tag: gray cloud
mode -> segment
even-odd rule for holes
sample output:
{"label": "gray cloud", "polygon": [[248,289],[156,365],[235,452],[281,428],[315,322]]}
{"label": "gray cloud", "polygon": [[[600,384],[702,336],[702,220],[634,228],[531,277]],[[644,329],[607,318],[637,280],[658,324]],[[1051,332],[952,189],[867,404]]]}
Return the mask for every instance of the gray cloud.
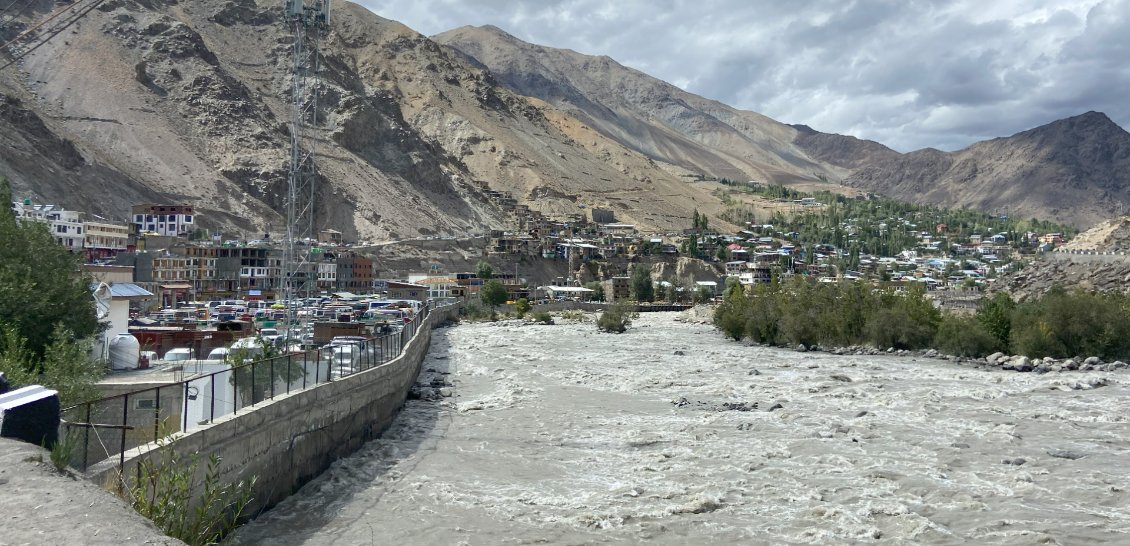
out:
{"label": "gray cloud", "polygon": [[1090,110],[1103,111],[1123,127],[1130,126],[1130,102],[1122,98],[1130,83],[1130,0],[877,0],[785,2],[762,0],[462,0],[362,0],[362,4],[382,16],[397,20],[429,36],[458,26],[492,24],[530,42],[611,57],[620,62],[698,94],[789,123],[804,123],[821,130],[876,140],[903,152],[929,146],[953,151],[981,139],[1003,136]]}

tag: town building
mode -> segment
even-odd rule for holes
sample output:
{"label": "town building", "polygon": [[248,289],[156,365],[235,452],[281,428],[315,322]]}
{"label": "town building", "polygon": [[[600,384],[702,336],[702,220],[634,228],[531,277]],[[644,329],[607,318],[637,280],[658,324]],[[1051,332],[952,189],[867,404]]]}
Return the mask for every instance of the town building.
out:
{"label": "town building", "polygon": [[51,233],[62,246],[74,252],[81,252],[84,247],[84,227],[81,217],[83,213],[74,211],[68,211],[57,205],[35,205],[29,197],[21,202],[12,202],[11,205],[17,221],[29,220],[47,223]]}
{"label": "town building", "polygon": [[88,261],[100,260],[115,257],[118,253],[127,251],[129,247],[129,238],[130,230],[128,226],[124,225],[95,222],[84,222],[84,241],[83,245]]}
{"label": "town building", "polygon": [[189,236],[195,227],[193,209],[192,205],[175,205],[139,204],[132,207],[133,226],[136,234],[150,233],[164,236],[183,237]]}

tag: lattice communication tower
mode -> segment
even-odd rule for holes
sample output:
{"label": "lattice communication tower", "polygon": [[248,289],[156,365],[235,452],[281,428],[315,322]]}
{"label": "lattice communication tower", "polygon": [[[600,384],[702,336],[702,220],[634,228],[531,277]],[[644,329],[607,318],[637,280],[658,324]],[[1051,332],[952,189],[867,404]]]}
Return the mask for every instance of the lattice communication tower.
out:
{"label": "lattice communication tower", "polygon": [[288,326],[297,324],[297,297],[308,296],[316,288],[317,272],[312,267],[309,251],[310,244],[315,238],[315,195],[317,171],[314,159],[314,140],[305,137],[303,129],[307,124],[318,126],[319,71],[320,55],[319,46],[322,35],[329,29],[331,0],[284,0],[285,22],[293,32],[292,61],[291,149],[286,201],[287,227],[283,265],[283,287],[286,301]]}

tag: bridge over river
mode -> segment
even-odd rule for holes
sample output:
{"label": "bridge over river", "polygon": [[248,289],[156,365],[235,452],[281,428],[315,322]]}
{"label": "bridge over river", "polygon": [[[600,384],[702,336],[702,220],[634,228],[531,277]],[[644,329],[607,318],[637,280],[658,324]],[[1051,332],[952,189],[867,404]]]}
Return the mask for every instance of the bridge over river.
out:
{"label": "bridge over river", "polygon": [[510,321],[462,325],[436,330],[415,393],[388,431],[237,532],[235,544],[445,544],[612,543],[709,544],[894,542],[898,543],[1057,544],[1130,543],[1130,429],[1125,402],[1130,394],[1125,373],[1070,372],[1040,375],[984,369],[922,358],[842,356],[751,347],[725,340],[708,326],[678,322],[675,313],[648,313],[623,335],[601,334],[590,321],[543,326]]}

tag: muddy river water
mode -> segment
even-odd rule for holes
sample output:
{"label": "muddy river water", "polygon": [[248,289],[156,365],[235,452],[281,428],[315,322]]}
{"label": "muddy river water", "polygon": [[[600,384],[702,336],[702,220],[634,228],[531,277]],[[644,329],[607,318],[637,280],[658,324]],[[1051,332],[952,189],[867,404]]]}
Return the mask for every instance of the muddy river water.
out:
{"label": "muddy river water", "polygon": [[417,387],[423,398],[410,400],[389,431],[305,486],[301,491],[239,530],[232,541],[241,544],[825,544],[859,543],[946,544],[1130,544],[1130,376],[1123,372],[1018,373],[911,357],[845,356],[754,347],[726,340],[710,326],[684,323],[673,313],[644,314],[625,335],[602,334],[589,322],[565,321],[549,326],[508,321],[437,329]]}

